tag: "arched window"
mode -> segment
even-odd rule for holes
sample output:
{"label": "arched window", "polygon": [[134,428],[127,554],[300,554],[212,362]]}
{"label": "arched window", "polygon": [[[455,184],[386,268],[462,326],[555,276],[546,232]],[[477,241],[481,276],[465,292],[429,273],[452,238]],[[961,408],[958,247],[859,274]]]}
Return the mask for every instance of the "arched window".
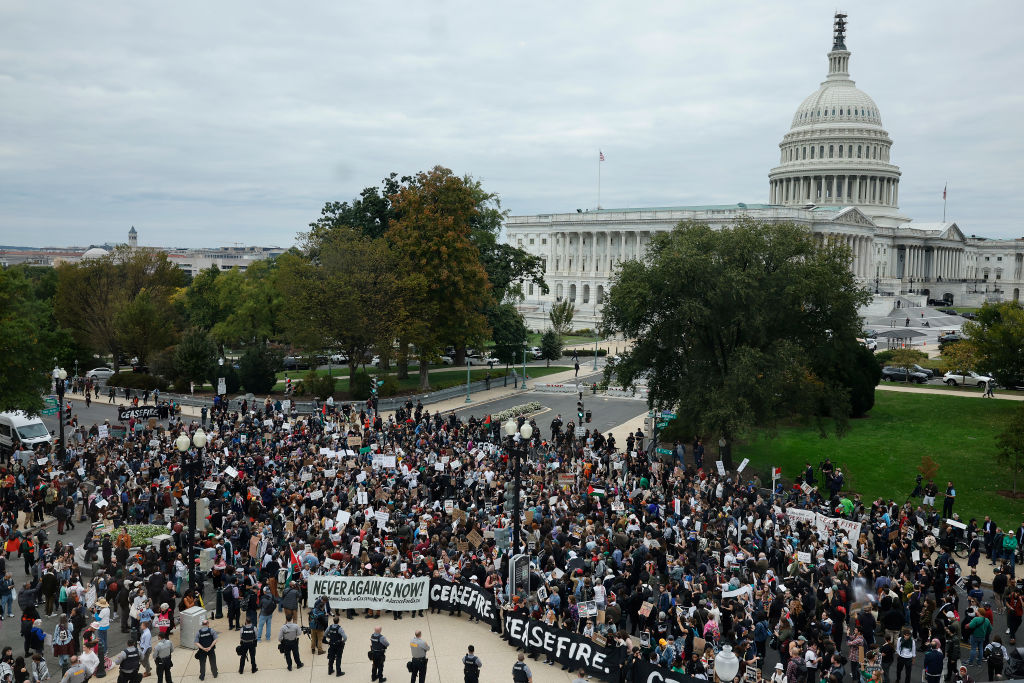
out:
{"label": "arched window", "polygon": [[560,283],[556,285],[555,295],[556,293],[556,300],[561,301],[563,298],[563,285]]}
{"label": "arched window", "polygon": [[834,147],[833,145],[829,145],[829,158],[833,158],[834,152]]}
{"label": "arched window", "polygon": [[815,149],[812,145],[810,149],[811,153],[810,158],[813,159],[815,158]]}
{"label": "arched window", "polygon": [[849,144],[847,152],[848,159],[853,157],[853,146]]}
{"label": "arched window", "polygon": [[839,158],[843,158],[843,145],[839,145],[838,150],[838,154]]}
{"label": "arched window", "polygon": [[857,148],[857,158],[861,158],[862,156],[862,145],[858,145]]}
{"label": "arched window", "polygon": [[805,146],[803,146],[802,157],[804,159],[808,158],[807,157],[807,147]]}
{"label": "arched window", "polygon": [[576,284],[571,284],[569,288],[569,300],[574,302],[576,299]]}
{"label": "arched window", "polygon": [[596,291],[596,303],[600,305],[604,302],[604,289],[603,285],[598,285]]}
{"label": "arched window", "polygon": [[819,148],[819,158],[824,158],[825,150],[825,149],[824,145],[820,145]]}
{"label": "arched window", "polygon": [[583,285],[582,298],[582,303],[589,303],[590,293],[590,288],[589,284]]}

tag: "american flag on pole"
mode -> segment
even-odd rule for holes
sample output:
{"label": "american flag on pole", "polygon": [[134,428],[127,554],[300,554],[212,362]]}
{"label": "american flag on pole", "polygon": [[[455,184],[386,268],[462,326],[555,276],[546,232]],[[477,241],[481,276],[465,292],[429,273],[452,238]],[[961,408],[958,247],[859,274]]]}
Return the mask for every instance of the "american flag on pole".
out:
{"label": "american flag on pole", "polygon": [[604,160],[605,162],[605,157],[603,153],[603,151],[599,150],[599,161],[603,162]]}
{"label": "american flag on pole", "polygon": [[944,185],[943,195],[943,199],[946,200],[947,196],[947,192],[948,184]]}

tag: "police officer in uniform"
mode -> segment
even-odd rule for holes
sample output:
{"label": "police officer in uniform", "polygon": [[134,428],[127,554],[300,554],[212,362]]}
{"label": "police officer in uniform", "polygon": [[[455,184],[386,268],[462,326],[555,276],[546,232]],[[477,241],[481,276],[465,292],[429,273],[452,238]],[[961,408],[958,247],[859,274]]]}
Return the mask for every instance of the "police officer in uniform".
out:
{"label": "police officer in uniform", "polygon": [[80,663],[77,656],[72,656],[70,660],[70,665],[59,683],[84,683],[89,677],[89,673],[85,666]]}
{"label": "police officer in uniform", "polygon": [[[120,664],[118,679],[118,683],[136,683],[140,680],[138,675],[141,664],[141,654],[134,639],[130,639],[127,644],[126,649],[113,658],[113,664]],[[102,660],[99,666],[103,667]]]}
{"label": "police officer in uniform", "polygon": [[198,647],[197,651],[200,669],[199,681],[205,680],[206,666],[207,659],[209,660],[213,677],[217,679],[218,673],[216,658],[215,648],[219,635],[209,625],[208,619],[203,619],[202,626],[197,633],[195,643]]}
{"label": "police officer in uniform", "polygon": [[251,666],[251,672],[254,673],[258,670],[255,661],[255,652],[258,639],[257,633],[252,621],[251,617],[247,617],[245,625],[241,630],[240,634],[239,649],[238,651],[240,655],[239,674],[244,672],[245,661],[247,656],[250,658]]}
{"label": "police officer in uniform", "polygon": [[300,659],[299,653],[298,640],[301,634],[301,629],[294,621],[294,617],[291,617],[281,628],[279,632],[279,648],[284,654],[288,670],[292,671],[293,659],[297,668],[300,669],[304,666]]}
{"label": "police officer in uniform", "polygon": [[514,665],[512,671],[513,679],[514,683],[532,683],[532,673],[527,664],[526,666],[524,653],[518,653],[518,661]]}
{"label": "police officer in uniform", "polygon": [[383,675],[383,668],[386,656],[386,650],[390,644],[386,637],[382,635],[380,626],[376,626],[370,638],[370,652],[372,664],[371,681],[381,681],[382,683],[387,680]]}
{"label": "police officer in uniform", "polygon": [[419,676],[419,683],[424,683],[427,667],[427,653],[431,648],[421,637],[421,631],[417,630],[414,637],[410,642],[411,654],[411,661],[409,667],[411,674],[410,683],[416,683],[417,673]]}
{"label": "police officer in uniform", "polygon": [[464,673],[465,683],[479,683],[479,676],[482,665],[482,661],[475,654],[475,650],[473,645],[469,645],[467,654],[463,656]]}
{"label": "police officer in uniform", "polygon": [[328,676],[333,672],[339,677],[345,674],[340,667],[342,657],[347,640],[347,636],[340,624],[340,618],[334,615],[333,622],[327,629],[324,635],[324,641],[328,646],[327,654],[328,658]]}

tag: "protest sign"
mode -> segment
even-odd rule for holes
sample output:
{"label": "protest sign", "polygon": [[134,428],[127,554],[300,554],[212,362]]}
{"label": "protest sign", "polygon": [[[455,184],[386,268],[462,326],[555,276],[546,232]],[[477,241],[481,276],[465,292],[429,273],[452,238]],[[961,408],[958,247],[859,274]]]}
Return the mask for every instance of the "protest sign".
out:
{"label": "protest sign", "polygon": [[491,626],[492,630],[496,630],[499,624],[497,605],[492,592],[476,584],[466,582],[454,583],[441,578],[435,578],[430,580],[429,602],[430,606],[449,611],[461,610]]}
{"label": "protest sign", "polygon": [[607,678],[613,672],[617,675],[620,667],[622,654],[619,650],[598,647],[589,639],[577,634],[510,612],[505,612],[503,622],[505,631],[511,644],[519,645],[531,653],[537,653],[551,657],[556,662],[573,670],[585,669],[591,675]]}
{"label": "protest sign", "polygon": [[401,611],[421,610],[428,608],[428,599],[429,577],[418,577],[410,579],[379,577],[364,577],[320,576],[310,577],[308,588],[308,601],[311,605],[322,595],[329,600],[332,609],[367,609]]}

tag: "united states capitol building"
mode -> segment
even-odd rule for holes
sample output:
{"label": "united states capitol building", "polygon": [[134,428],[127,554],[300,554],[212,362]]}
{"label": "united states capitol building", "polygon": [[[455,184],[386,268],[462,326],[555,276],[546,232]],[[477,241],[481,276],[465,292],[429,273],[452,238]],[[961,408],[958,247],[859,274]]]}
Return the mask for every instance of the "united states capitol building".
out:
{"label": "united states capitol building", "polygon": [[841,240],[853,253],[852,270],[865,287],[876,294],[868,311],[881,315],[898,305],[924,305],[929,298],[963,306],[980,306],[984,301],[1019,300],[1024,262],[1024,239],[1004,240],[966,237],[956,222],[918,223],[899,213],[900,168],[890,160],[892,143],[875,102],[850,79],[850,53],[845,44],[845,14],[836,15],[826,80],[797,107],[790,129],[781,140],[779,164],[769,171],[768,203],[594,210],[583,212],[508,217],[505,225],[508,241],[545,260],[545,278],[551,289],[546,296],[530,284],[520,308],[531,328],[544,329],[551,306],[562,299],[576,302],[576,326],[583,327],[597,322],[616,263],[642,255],[654,236],[671,230],[681,221],[698,221],[716,228],[733,224],[742,216],[765,221],[786,221],[805,225],[820,239]]}

